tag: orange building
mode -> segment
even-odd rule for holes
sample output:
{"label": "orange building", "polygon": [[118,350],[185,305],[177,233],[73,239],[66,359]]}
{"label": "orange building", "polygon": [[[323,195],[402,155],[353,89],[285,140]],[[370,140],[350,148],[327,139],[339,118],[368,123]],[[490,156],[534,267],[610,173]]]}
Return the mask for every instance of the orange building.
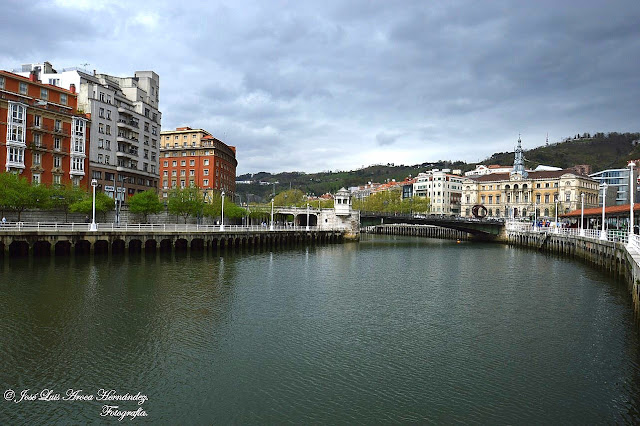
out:
{"label": "orange building", "polygon": [[71,184],[86,188],[90,187],[87,176],[88,119],[77,110],[77,99],[76,88],[72,85],[69,90],[39,82],[33,72],[29,79],[0,69],[0,162],[4,167],[4,171],[19,173],[33,183],[54,184]]}
{"label": "orange building", "polygon": [[235,193],[235,185],[237,161],[235,147],[227,145],[202,129],[192,129],[188,127],[181,127],[173,131],[161,131],[160,158],[160,174],[162,198],[167,198],[171,189],[177,187],[183,188],[193,185],[203,190],[205,197],[211,197],[213,191],[220,192],[224,190],[227,196],[233,197]]}

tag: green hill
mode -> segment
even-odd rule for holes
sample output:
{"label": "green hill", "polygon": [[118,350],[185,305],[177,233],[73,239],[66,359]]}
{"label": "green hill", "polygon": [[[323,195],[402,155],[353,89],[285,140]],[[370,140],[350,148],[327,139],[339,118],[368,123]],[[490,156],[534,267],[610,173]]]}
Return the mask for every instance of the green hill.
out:
{"label": "green hill", "polygon": [[[464,172],[475,168],[476,164],[459,161],[438,161],[413,165],[397,165],[393,164],[375,165],[352,171],[328,171],[319,173],[289,172],[274,174],[263,172],[238,176],[238,181],[252,181],[252,184],[237,184],[236,191],[244,202],[248,201],[255,202],[269,200],[274,193],[291,188],[300,189],[305,193],[319,195],[329,192],[333,193],[342,187],[358,186],[371,182],[383,183],[394,179],[398,181],[404,180],[408,176],[415,176],[420,172],[436,168],[460,169]],[[640,159],[640,133],[602,133],[577,135],[562,142],[555,143],[525,151],[525,163],[528,168],[534,168],[540,164],[565,168],[580,164],[589,164],[594,172],[610,168],[625,167],[630,159]],[[514,157],[514,152],[495,153],[479,164],[491,164],[512,165]]]}

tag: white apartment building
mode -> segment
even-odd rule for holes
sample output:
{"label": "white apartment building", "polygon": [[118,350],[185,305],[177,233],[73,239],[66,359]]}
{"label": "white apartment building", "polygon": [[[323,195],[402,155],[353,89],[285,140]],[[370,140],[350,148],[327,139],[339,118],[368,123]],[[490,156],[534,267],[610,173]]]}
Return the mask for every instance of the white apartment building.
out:
{"label": "white apartment building", "polygon": [[436,214],[459,215],[462,195],[462,176],[451,174],[449,169],[435,169],[423,173],[419,173],[413,186],[413,196],[418,197],[429,197],[431,207],[430,212]]}
{"label": "white apartment building", "polygon": [[20,70],[13,70],[18,74],[28,76],[31,71],[35,71],[39,79],[43,82],[61,87],[68,87],[74,83],[78,89],[78,109],[91,114],[90,146],[89,153],[89,178],[98,180],[98,188],[113,198],[118,191],[123,201],[128,196],[149,189],[157,190],[159,178],[159,158],[161,122],[161,114],[158,109],[159,97],[159,77],[154,71],[136,71],[133,77],[120,77],[96,73],[89,73],[77,68],[64,69],[60,71],[55,70],[49,62],[23,65]]}

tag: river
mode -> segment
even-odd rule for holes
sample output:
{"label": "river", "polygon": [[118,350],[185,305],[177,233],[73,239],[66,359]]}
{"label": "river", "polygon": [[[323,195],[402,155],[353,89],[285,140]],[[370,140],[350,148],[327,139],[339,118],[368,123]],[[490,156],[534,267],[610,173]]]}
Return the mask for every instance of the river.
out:
{"label": "river", "polygon": [[0,384],[4,397],[0,402],[0,424],[94,423],[119,414],[105,405],[146,413],[134,423],[173,424],[390,423],[427,422],[450,423],[640,423],[640,345],[631,302],[625,286],[594,267],[573,260],[497,244],[482,244],[419,238],[365,235],[360,243],[353,243],[235,253],[180,253],[132,256],[6,259],[0,262]]}

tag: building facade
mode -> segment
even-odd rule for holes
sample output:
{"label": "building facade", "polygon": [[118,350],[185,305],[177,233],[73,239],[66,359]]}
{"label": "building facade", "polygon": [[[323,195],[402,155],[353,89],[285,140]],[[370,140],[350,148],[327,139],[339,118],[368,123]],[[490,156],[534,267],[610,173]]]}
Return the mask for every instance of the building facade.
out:
{"label": "building facade", "polygon": [[[630,168],[623,168],[619,169],[609,169],[594,173],[589,175],[601,185],[607,183],[607,205],[619,205],[630,204],[630,195],[629,188],[631,183],[629,178],[630,172]],[[633,185],[635,187],[634,198],[634,202],[640,201],[638,198],[638,170],[636,166],[633,170],[634,174]],[[602,206],[602,198],[603,188],[599,189],[599,205]]]}
{"label": "building facade", "polygon": [[514,166],[510,173],[493,173],[477,176],[467,176],[462,181],[462,192],[461,215],[465,217],[471,217],[474,205],[480,205],[486,207],[488,217],[529,218],[551,218],[555,216],[556,210],[561,214],[581,208],[584,193],[584,208],[597,207],[598,197],[598,182],[590,177],[582,174],[574,169],[531,171],[524,170],[521,142],[519,139],[515,155]]}
{"label": "building facade", "polygon": [[161,148],[160,170],[161,188],[161,197],[166,200],[171,189],[176,187],[183,188],[190,186],[195,186],[203,190],[205,199],[212,197],[214,191],[218,192],[225,191],[227,196],[233,197],[235,193],[237,160],[235,147],[227,145],[202,129],[193,129],[189,127],[180,127],[173,131],[162,131],[160,140]]}
{"label": "building facade", "polygon": [[63,185],[71,184],[88,189],[87,163],[89,120],[78,111],[78,98],[75,85],[70,85],[69,89],[42,83],[35,73],[30,73],[27,77],[0,70],[0,143],[5,149],[0,148],[0,160],[6,172],[17,172],[34,184]]}
{"label": "building facade", "polygon": [[413,196],[420,197],[428,197],[430,200],[430,212],[435,214],[460,215],[462,192],[462,176],[451,174],[449,169],[434,169],[423,173],[419,173],[413,186]]}
{"label": "building facade", "polygon": [[127,197],[144,190],[153,189],[157,191],[159,179],[159,140],[161,128],[161,114],[158,109],[159,99],[159,76],[151,71],[136,71],[133,77],[117,77],[105,74],[89,73],[76,68],[64,69],[59,72],[48,62],[38,64],[28,64],[21,67],[20,74],[34,73],[43,81],[47,81],[52,85],[66,87],[72,84],[78,88],[78,108],[91,116],[92,124],[90,134],[91,148],[89,152],[89,177],[98,181],[98,188],[113,198],[117,192],[121,200],[125,201]]}

